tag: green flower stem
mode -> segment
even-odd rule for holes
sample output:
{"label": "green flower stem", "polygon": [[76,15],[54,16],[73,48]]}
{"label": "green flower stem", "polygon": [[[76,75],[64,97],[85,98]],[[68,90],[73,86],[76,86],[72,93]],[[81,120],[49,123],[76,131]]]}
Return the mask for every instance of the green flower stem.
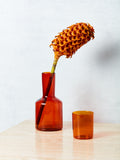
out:
{"label": "green flower stem", "polygon": [[54,74],[55,70],[57,63],[58,59],[54,59],[51,71],[52,74],[53,72]]}

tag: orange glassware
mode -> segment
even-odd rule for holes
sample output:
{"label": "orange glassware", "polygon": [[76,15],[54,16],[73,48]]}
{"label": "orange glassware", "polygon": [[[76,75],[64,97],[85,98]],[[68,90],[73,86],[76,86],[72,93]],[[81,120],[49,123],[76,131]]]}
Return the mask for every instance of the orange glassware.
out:
{"label": "orange glassware", "polygon": [[91,111],[76,111],[72,113],[72,121],[73,133],[73,137],[79,139],[89,139],[93,138],[93,112]]}
{"label": "orange glassware", "polygon": [[[43,93],[43,97],[41,99],[36,102],[36,113],[35,118],[36,116],[36,121],[35,126],[36,124],[36,129],[44,131],[52,131],[61,130],[63,126],[62,113],[62,102],[58,99],[55,96],[55,72],[53,76],[51,85],[48,93],[46,102],[44,102],[45,96],[46,98],[46,91],[48,87],[49,82],[51,74],[50,72],[43,72],[42,75],[42,81]],[[42,103],[46,103],[44,107],[42,105],[44,104]],[[41,108],[43,107],[43,109]]]}

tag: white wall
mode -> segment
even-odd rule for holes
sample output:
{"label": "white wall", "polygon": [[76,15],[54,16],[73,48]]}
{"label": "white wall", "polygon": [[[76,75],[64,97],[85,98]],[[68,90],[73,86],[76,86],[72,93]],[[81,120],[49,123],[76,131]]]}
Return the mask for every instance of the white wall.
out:
{"label": "white wall", "polygon": [[95,115],[95,122],[103,122],[120,123],[120,46],[120,0],[49,0],[0,0],[0,130],[3,130],[26,119],[34,119],[35,101],[42,96],[41,87],[41,72],[51,70],[52,63],[54,54],[49,45],[56,34],[64,29],[68,26],[78,22],[88,22],[95,27],[95,39],[84,46],[76,52],[72,59],[66,59],[65,57],[61,57],[56,68],[56,96],[63,101],[64,120],[71,120],[71,115],[72,111],[77,110],[86,109],[94,111]]}

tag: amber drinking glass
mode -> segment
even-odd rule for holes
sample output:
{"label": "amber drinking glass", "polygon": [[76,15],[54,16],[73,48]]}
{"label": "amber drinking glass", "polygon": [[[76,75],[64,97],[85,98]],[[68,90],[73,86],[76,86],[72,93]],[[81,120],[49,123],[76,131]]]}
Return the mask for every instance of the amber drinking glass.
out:
{"label": "amber drinking glass", "polygon": [[72,113],[72,121],[73,133],[73,137],[77,139],[89,139],[93,138],[93,112],[91,111],[76,111]]}
{"label": "amber drinking glass", "polygon": [[42,83],[43,93],[43,97],[39,100],[36,103],[36,116],[35,114],[36,120],[36,129],[44,131],[52,131],[61,130],[63,126],[62,113],[62,103],[59,99],[55,97],[55,72],[52,78],[52,80],[49,91],[47,97],[46,103],[43,109],[42,110],[42,105],[44,102],[46,91],[48,87],[49,82],[51,74],[50,72],[43,72],[42,75]]}

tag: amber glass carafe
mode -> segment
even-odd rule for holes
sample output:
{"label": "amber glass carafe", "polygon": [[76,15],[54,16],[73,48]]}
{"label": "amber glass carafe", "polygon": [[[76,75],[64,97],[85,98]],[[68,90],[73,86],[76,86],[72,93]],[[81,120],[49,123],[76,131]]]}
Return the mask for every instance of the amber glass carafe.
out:
{"label": "amber glass carafe", "polygon": [[[55,72],[52,78],[52,81],[49,90],[48,94],[49,95],[45,95],[48,87],[51,74],[50,72],[43,72],[42,75],[42,81],[43,95],[41,99],[36,102],[36,116],[35,114],[36,120],[36,129],[44,131],[52,131],[61,130],[63,126],[62,113],[62,103],[59,99],[55,97]],[[46,103],[43,108],[42,109],[42,104],[44,103]],[[46,96],[47,96],[46,102],[44,102],[44,100]]]}

